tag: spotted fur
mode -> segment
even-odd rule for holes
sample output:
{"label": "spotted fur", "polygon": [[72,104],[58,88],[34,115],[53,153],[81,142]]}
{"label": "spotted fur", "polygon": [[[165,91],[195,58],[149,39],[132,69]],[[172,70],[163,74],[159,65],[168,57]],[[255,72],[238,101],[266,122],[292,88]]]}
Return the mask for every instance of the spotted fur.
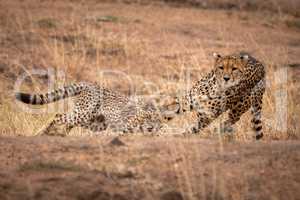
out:
{"label": "spotted fur", "polygon": [[[174,110],[176,115],[189,111],[197,111],[197,123],[187,130],[185,133],[198,133],[224,112],[227,111],[229,115],[224,124],[224,130],[227,131],[232,130],[231,126],[236,123],[247,110],[251,109],[252,115],[252,126],[256,133],[256,139],[259,139],[263,137],[261,117],[262,103],[263,95],[265,91],[265,70],[263,64],[247,53],[239,53],[222,57],[220,54],[214,54],[215,60],[215,66],[209,73],[200,80],[195,83],[185,96],[176,98],[173,102],[166,106],[166,110]],[[168,116],[168,120],[174,118],[174,114],[172,117]]]}
{"label": "spotted fur", "polygon": [[108,128],[114,131],[120,131],[125,133],[130,132],[135,132],[139,131],[144,132],[151,132],[159,129],[161,125],[161,119],[159,114],[156,109],[152,104],[148,104],[141,100],[134,99],[95,84],[90,83],[80,82],[63,87],[49,93],[43,94],[36,94],[16,93],[16,98],[21,101],[27,104],[40,105],[49,103],[73,96],[76,96],[74,109],[70,112],[56,115],[54,119],[41,133],[42,134],[50,135],[55,134],[56,127],[60,125],[65,125],[66,132],[69,132],[74,126],[80,126],[95,131],[102,131]]}

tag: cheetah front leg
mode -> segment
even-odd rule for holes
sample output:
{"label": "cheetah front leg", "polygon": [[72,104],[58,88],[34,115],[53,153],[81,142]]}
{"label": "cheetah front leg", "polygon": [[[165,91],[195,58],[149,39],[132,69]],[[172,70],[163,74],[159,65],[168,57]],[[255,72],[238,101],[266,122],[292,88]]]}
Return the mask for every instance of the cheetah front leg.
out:
{"label": "cheetah front leg", "polygon": [[208,113],[202,111],[197,113],[197,120],[196,125],[194,125],[188,128],[183,134],[186,135],[193,134],[197,134],[203,129],[209,125],[213,120],[217,118],[217,116],[212,115]]}
{"label": "cheetah front leg", "polygon": [[227,109],[225,105],[226,105],[225,99],[221,97],[220,97],[208,100],[195,104],[197,108],[196,113],[197,111],[197,123],[191,127],[189,127],[187,131],[185,131],[184,135],[191,134],[196,134],[209,125]]}
{"label": "cheetah front leg", "polygon": [[224,133],[229,133],[233,132],[233,128],[232,127],[235,123],[239,121],[241,117],[250,107],[250,97],[248,96],[244,97],[241,97],[240,101],[234,104],[235,105],[231,108],[230,109],[228,114],[228,118],[222,125],[221,132]]}

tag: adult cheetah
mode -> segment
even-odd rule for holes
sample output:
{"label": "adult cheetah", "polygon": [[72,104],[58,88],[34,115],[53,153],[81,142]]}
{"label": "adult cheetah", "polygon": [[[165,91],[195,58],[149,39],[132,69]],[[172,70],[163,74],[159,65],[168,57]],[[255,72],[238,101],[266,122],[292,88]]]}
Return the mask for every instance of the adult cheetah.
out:
{"label": "adult cheetah", "polygon": [[[245,112],[251,108],[253,117],[252,120],[253,128],[256,133],[256,139],[259,139],[263,137],[262,124],[261,119],[262,101],[265,90],[265,72],[264,65],[253,57],[244,52],[223,56],[214,52],[215,61],[214,68],[205,76],[194,84],[187,94],[182,97],[175,98],[175,100],[166,106],[166,110],[173,110],[175,114],[180,114],[184,112],[192,110],[197,112],[197,123],[184,132],[187,134],[194,133],[198,133],[215,119],[229,109],[229,115],[224,124],[224,131],[230,131],[232,130],[231,126],[236,123]],[[168,120],[174,118],[174,115],[169,115]]]}
{"label": "adult cheetah", "polygon": [[38,135],[52,135],[57,134],[57,127],[60,125],[65,125],[65,130],[67,134],[74,126],[80,126],[94,131],[103,131],[109,127],[114,131],[120,131],[124,133],[141,131],[142,132],[150,132],[158,130],[161,125],[161,118],[159,113],[154,106],[143,101],[134,99],[95,84],[83,82],[72,84],[45,94],[36,94],[16,93],[16,98],[22,102],[27,104],[40,105],[47,104],[62,99],[73,96],[76,96],[74,109],[70,112],[56,115],[53,121],[44,129]]}

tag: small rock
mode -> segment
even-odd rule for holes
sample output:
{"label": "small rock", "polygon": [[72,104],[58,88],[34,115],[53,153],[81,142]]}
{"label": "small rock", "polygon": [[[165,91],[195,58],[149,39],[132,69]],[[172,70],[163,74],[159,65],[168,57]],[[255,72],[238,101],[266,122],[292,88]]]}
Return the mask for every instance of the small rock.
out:
{"label": "small rock", "polygon": [[129,171],[125,171],[121,173],[117,173],[117,175],[116,173],[117,177],[123,179],[121,178],[127,179],[134,178],[135,177],[135,173],[133,171],[127,170]]}
{"label": "small rock", "polygon": [[115,137],[115,138],[111,140],[110,144],[114,146],[123,146],[127,145],[123,142],[117,137]]}

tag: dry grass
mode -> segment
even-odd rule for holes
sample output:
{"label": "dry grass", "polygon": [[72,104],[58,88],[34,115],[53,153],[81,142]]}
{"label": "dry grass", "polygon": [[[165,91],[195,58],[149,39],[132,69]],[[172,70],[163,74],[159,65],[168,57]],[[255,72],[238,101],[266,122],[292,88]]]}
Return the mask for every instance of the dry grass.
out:
{"label": "dry grass", "polygon": [[[171,200],[180,199],[194,200],[201,199],[262,199],[262,200],[287,198],[293,200],[299,196],[299,164],[300,146],[298,141],[282,141],[249,143],[243,142],[223,143],[213,140],[205,140],[194,137],[188,138],[167,136],[158,138],[137,136],[119,138],[125,144],[121,146],[111,144],[112,136],[105,137],[68,137],[64,138],[58,137],[1,137],[0,144],[0,166],[3,170],[0,175],[0,199],[53,199],[99,199],[103,200],[116,199],[150,199]],[[123,198],[112,197],[117,195]],[[106,197],[101,196],[104,192]]]}
{"label": "dry grass", "polygon": [[73,164],[65,162],[53,161],[46,161],[48,162],[42,161],[34,161],[32,162],[23,164],[23,165],[19,167],[19,171],[23,172],[26,171],[43,171],[41,172],[57,170],[77,171],[84,170],[79,166],[77,166]]}
{"label": "dry grass", "polygon": [[[299,30],[295,22],[300,19],[294,14],[288,12],[283,8],[271,13],[258,4],[258,12],[248,12],[240,8],[202,9],[190,7],[172,7],[165,5],[149,5],[114,3],[101,3],[104,1],[45,1],[32,0],[22,1],[0,1],[0,136],[34,136],[58,112],[67,110],[72,101],[54,103],[43,107],[23,106],[14,100],[14,86],[23,73],[28,75],[19,90],[30,92],[44,92],[49,89],[48,82],[54,81],[53,87],[76,81],[88,81],[95,82],[129,95],[137,95],[159,103],[176,94],[182,94],[205,73],[209,71],[213,64],[212,52],[216,51],[225,54],[243,50],[247,51],[265,63],[267,71],[267,90],[265,95],[263,112],[265,136],[262,142],[253,142],[253,133],[250,128],[251,115],[247,112],[236,125],[234,134],[225,136],[218,133],[219,125],[226,117],[226,113],[199,135],[185,138],[180,136],[169,136],[179,134],[196,118],[192,113],[179,117],[164,127],[160,132],[163,136],[155,137],[137,134],[119,137],[119,144],[109,131],[103,132],[109,136],[98,136],[80,128],[73,129],[70,136],[85,136],[83,137],[0,137],[0,166],[2,170],[0,174],[0,199],[192,199],[297,199],[299,180],[299,141],[282,141],[276,142],[271,140],[287,140],[300,138],[299,127],[300,108],[299,103],[300,49]],[[32,75],[31,70],[49,70],[50,75]],[[30,114],[25,108],[35,108],[43,113]],[[210,0],[201,2],[230,2],[228,1]],[[144,0],[137,0],[143,4]]]}
{"label": "dry grass", "polygon": [[[151,100],[158,102],[171,95],[184,93],[191,85],[195,81],[211,68],[213,61],[210,53],[217,51],[225,54],[242,50],[246,50],[265,63],[267,70],[268,87],[264,100],[264,127],[266,135],[265,140],[274,139],[299,139],[299,122],[300,107],[296,101],[299,97],[299,68],[288,68],[290,64],[299,63],[300,44],[298,29],[287,27],[286,22],[300,20],[291,15],[255,12],[216,10],[202,10],[190,8],[173,8],[167,7],[101,3],[91,2],[84,4],[74,1],[59,2],[53,3],[46,1],[27,1],[22,3],[17,1],[10,1],[0,3],[0,38],[1,44],[0,63],[1,91],[0,120],[1,124],[0,135],[33,135],[52,117],[55,112],[66,110],[65,103],[59,103],[47,108],[47,115],[29,114],[19,109],[12,96],[14,84],[20,75],[34,69],[51,69],[54,73],[54,77],[44,76],[28,76],[21,89],[27,91],[45,91],[47,81],[52,78],[55,80],[55,87],[65,83],[80,80],[95,82],[130,95],[142,95]],[[232,136],[224,136],[232,140],[252,140],[253,133],[250,129],[250,116],[248,112],[236,126],[236,133]],[[180,117],[160,131],[164,134],[180,134],[184,127],[194,119],[193,115]],[[219,124],[223,119],[219,119],[201,134],[202,138],[220,138],[218,131]],[[84,134],[88,131],[77,129],[71,132],[75,135]]]}

